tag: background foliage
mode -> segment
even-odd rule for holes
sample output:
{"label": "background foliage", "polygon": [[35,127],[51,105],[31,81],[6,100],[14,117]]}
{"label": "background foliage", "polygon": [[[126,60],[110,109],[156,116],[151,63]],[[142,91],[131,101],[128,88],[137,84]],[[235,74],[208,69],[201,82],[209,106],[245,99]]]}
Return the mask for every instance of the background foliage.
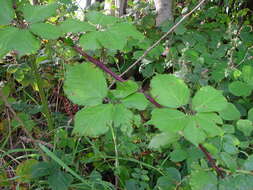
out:
{"label": "background foliage", "polygon": [[0,110],[1,114],[0,131],[0,186],[4,189],[48,189],[59,190],[104,189],[149,190],[253,190],[253,159],[252,155],[253,107],[252,97],[253,83],[253,66],[252,1],[208,1],[176,28],[164,41],[154,48],[130,72],[125,72],[142,54],[178,21],[198,3],[198,1],[175,1],[174,10],[175,21],[168,21],[159,27],[155,27],[155,14],[152,5],[144,1],[128,1],[127,14],[120,18],[103,14],[99,3],[81,12],[84,16],[83,21],[77,18],[78,3],[67,0],[54,1],[50,0],[33,5],[27,0],[12,1],[0,0],[0,86]]}

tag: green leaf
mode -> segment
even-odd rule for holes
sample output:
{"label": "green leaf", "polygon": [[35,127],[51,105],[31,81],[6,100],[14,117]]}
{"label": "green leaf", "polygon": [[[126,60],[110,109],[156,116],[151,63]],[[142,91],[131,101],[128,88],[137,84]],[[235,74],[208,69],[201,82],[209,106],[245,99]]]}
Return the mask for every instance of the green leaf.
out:
{"label": "green leaf", "polygon": [[239,130],[246,136],[251,136],[251,131],[252,133],[253,127],[252,122],[249,120],[242,120],[242,119],[236,122],[238,123],[236,124],[238,129]]}
{"label": "green leaf", "polygon": [[247,83],[252,87],[253,87],[253,67],[249,65],[244,65],[246,66],[243,66],[242,70],[242,74],[243,80]]}
{"label": "green leaf", "polygon": [[121,19],[111,16],[105,15],[100,12],[95,11],[91,11],[87,13],[85,18],[90,22],[94,24],[98,24],[104,26],[115,24],[116,22],[120,20]]}
{"label": "green leaf", "polygon": [[174,162],[180,162],[186,159],[187,159],[188,154],[187,153],[185,150],[181,149],[174,149],[170,154],[170,160]]}
{"label": "green leaf", "polygon": [[136,92],[137,92],[138,88],[138,84],[135,82],[131,80],[129,80],[127,81],[122,83],[118,82],[116,88],[117,89],[112,91],[113,95],[117,98],[124,98]]}
{"label": "green leaf", "polygon": [[67,67],[66,76],[64,84],[64,92],[67,94],[68,98],[76,104],[83,105],[96,105],[101,104],[104,98],[106,97],[108,89],[107,88],[106,80],[103,73],[99,68],[95,68],[94,66],[89,63],[85,63],[81,64]]}
{"label": "green leaf", "polygon": [[100,105],[96,105],[98,106],[84,108],[77,112],[74,119],[75,123],[73,133],[77,134],[81,136],[88,136],[95,137],[106,133],[108,129],[108,125],[110,125],[113,119],[113,105],[109,104],[102,104]]}
{"label": "green leaf", "polygon": [[151,120],[147,122],[147,124],[151,124],[158,128],[163,132],[172,133],[176,133],[180,131],[185,127],[186,123],[186,118],[185,114],[177,110],[174,110],[166,108],[161,108],[163,109],[155,109],[152,111],[152,115]]}
{"label": "green leaf", "polygon": [[[31,131],[34,126],[36,125],[34,121],[32,120],[31,119],[29,115],[25,113],[18,113],[17,115],[21,120],[25,126],[22,127],[24,127],[29,131]],[[22,123],[14,118],[11,123],[11,125],[15,128],[20,127],[18,126],[22,126]]]}
{"label": "green leaf", "polygon": [[220,154],[221,158],[225,164],[230,170],[234,172],[237,168],[237,164],[234,158],[229,155],[229,154],[225,152],[221,152]]}
{"label": "green leaf", "polygon": [[82,35],[79,41],[80,46],[85,50],[95,50],[101,48],[101,46],[98,40],[99,38],[103,37],[103,36],[102,32],[98,31],[93,31],[95,32],[92,32]]}
{"label": "green leaf", "polygon": [[132,130],[132,125],[134,117],[133,113],[129,110],[122,104],[116,104],[114,107],[113,118],[114,126],[119,127],[120,127],[123,132],[128,132],[126,133],[131,134]]}
{"label": "green leaf", "polygon": [[17,51],[20,56],[31,53],[34,53],[39,49],[40,45],[39,41],[27,30],[24,30],[13,27],[9,27],[1,29],[0,30],[0,49],[6,50],[4,51],[6,52],[13,51],[13,50]]}
{"label": "green leaf", "polygon": [[253,188],[253,176],[249,175],[241,174],[235,174],[233,175],[228,176],[225,178],[220,180],[219,186],[219,190],[252,190]]}
{"label": "green leaf", "polygon": [[24,183],[24,182],[28,182],[31,181],[32,177],[32,168],[36,163],[37,165],[38,161],[33,159],[28,159],[30,160],[25,160],[25,161],[19,164],[16,170],[16,173],[18,177],[19,175],[18,181]]}
{"label": "green leaf", "polygon": [[15,13],[12,7],[12,3],[13,4],[12,0],[0,0],[0,5],[1,3],[0,10],[0,25],[6,25],[10,24],[13,19],[14,19]]}
{"label": "green leaf", "polygon": [[126,107],[140,110],[145,110],[149,103],[149,102],[146,98],[143,93],[135,93],[133,94],[128,96],[122,100],[122,105],[123,103]]}
{"label": "green leaf", "polygon": [[199,144],[204,142],[207,136],[205,132],[201,129],[196,120],[194,116],[189,116],[187,125],[186,126],[184,129],[183,133],[185,138],[192,143],[197,146]]}
{"label": "green leaf", "polygon": [[253,123],[253,108],[251,108],[248,112],[248,120],[252,121]]}
{"label": "green leaf", "polygon": [[190,93],[188,88],[184,82],[180,79],[173,75],[163,74],[164,75],[159,74],[154,77],[151,81],[151,93],[153,97],[159,104],[173,108],[177,108],[183,105],[187,104],[190,96]]}
{"label": "green leaf", "polygon": [[216,125],[216,123],[219,123],[219,121],[217,121],[215,117],[218,116],[214,113],[198,113],[194,116],[196,124],[195,122],[197,128],[199,128],[203,129],[205,133],[206,133],[208,137],[222,136],[224,132],[223,131],[221,128]]}
{"label": "green leaf", "polygon": [[119,23],[114,25],[106,31],[113,35],[113,37],[117,35],[118,36],[122,39],[125,39],[131,37],[134,39],[138,40],[142,40],[144,39],[144,35],[137,30],[134,25],[124,22],[126,23]]}
{"label": "green leaf", "polygon": [[53,40],[59,38],[62,34],[62,33],[59,27],[51,24],[43,23],[34,23],[36,24],[31,24],[30,27],[30,31],[44,39]]}
{"label": "green leaf", "polygon": [[51,3],[53,4],[43,5],[34,5],[26,4],[21,10],[23,13],[26,20],[27,21],[31,23],[35,23],[38,22],[43,21],[49,17],[54,16],[56,14],[57,4],[55,3]]}
{"label": "green leaf", "polygon": [[61,171],[58,171],[56,172],[52,175],[48,177],[48,183],[52,190],[68,190],[71,183],[72,183],[73,179],[73,177],[69,174],[65,173]]}
{"label": "green leaf", "polygon": [[151,140],[149,144],[149,148],[153,149],[157,149],[170,144],[175,142],[179,140],[180,137],[179,134],[173,133],[161,133],[156,135],[151,139]]}
{"label": "green leaf", "polygon": [[157,182],[156,187],[155,189],[164,190],[175,190],[177,187],[179,183],[180,185],[181,180],[181,176],[179,171],[175,168],[169,167],[171,168],[166,168],[165,172],[166,172],[165,176],[162,176],[158,178]]}
{"label": "green leaf", "polygon": [[31,174],[32,178],[38,178],[50,175],[52,173],[56,171],[54,170],[57,170],[56,166],[54,165],[57,165],[51,162],[47,162],[43,161],[44,162],[39,162],[36,164],[32,166],[32,170]]}
{"label": "green leaf", "polygon": [[253,169],[253,155],[250,155],[247,159],[247,161],[246,159],[243,165],[243,167],[245,170],[252,171]]}
{"label": "green leaf", "polygon": [[73,33],[82,32],[95,31],[96,29],[96,28],[87,22],[85,22],[75,19],[69,18],[67,19],[61,23],[60,27],[62,31],[64,34],[67,33],[71,32]]}
{"label": "green leaf", "polygon": [[232,103],[228,103],[224,110],[219,111],[219,115],[225,120],[239,120],[241,116],[240,112],[238,110]]}
{"label": "green leaf", "polygon": [[217,190],[217,186],[218,182],[217,178],[214,173],[206,171],[200,171],[196,170],[198,171],[193,171],[193,172],[190,177],[190,185],[192,189],[193,190]]}
{"label": "green leaf", "polygon": [[60,159],[52,152],[45,146],[41,144],[39,144],[39,146],[43,152],[44,152],[53,160],[58,164],[64,169],[68,172],[72,174],[75,178],[80,180],[81,182],[86,183],[88,182],[85,180],[73,170],[65,163]]}
{"label": "green leaf", "polygon": [[227,105],[227,102],[225,98],[220,91],[217,90],[210,86],[206,86],[204,87],[203,87],[197,92],[193,98],[192,103],[193,108],[195,111],[202,112],[211,112],[220,111],[224,109]]}
{"label": "green leaf", "polygon": [[226,134],[227,133],[233,134],[235,131],[235,129],[234,125],[232,125],[226,124],[222,126],[222,128]]}
{"label": "green leaf", "polygon": [[250,95],[252,90],[252,88],[246,83],[240,81],[236,81],[231,83],[230,83],[228,87],[230,92],[234,95],[237,96],[244,96],[246,97]]}
{"label": "green leaf", "polygon": [[97,36],[99,37],[97,39],[103,47],[108,49],[115,50],[123,50],[123,49],[127,42],[127,38],[123,38],[123,37],[118,34],[120,33],[116,33],[113,31],[107,30],[100,33],[102,34]]}

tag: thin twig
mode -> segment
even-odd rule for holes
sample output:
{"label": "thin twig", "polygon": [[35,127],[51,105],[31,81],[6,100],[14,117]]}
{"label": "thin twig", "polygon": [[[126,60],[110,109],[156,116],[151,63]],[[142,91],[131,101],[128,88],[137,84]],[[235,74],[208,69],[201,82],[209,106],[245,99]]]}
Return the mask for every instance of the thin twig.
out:
{"label": "thin twig", "polygon": [[[202,0],[199,4],[188,13],[183,16],[176,24],[171,27],[169,31],[165,33],[162,37],[147,49],[146,50],[143,54],[142,56],[141,56],[130,66],[121,74],[118,76],[122,77],[123,76],[139,63],[142,59],[146,57],[148,53],[158,45],[159,45],[161,41],[162,41],[171,33],[188,17],[200,7],[206,0]],[[115,83],[115,81],[113,81],[113,83],[108,87],[111,88]]]}
{"label": "thin twig", "polygon": [[9,103],[6,97],[3,93],[1,87],[0,89],[0,97],[3,101],[5,106],[9,109],[13,116],[15,120],[17,120],[20,124],[23,130],[28,137],[33,140],[32,143],[35,146],[33,147],[39,148],[37,149],[41,152],[43,160],[46,161],[47,159],[43,152],[40,149],[40,148],[37,143],[35,143],[36,141],[30,133],[26,128],[24,123],[16,113],[12,107]]}

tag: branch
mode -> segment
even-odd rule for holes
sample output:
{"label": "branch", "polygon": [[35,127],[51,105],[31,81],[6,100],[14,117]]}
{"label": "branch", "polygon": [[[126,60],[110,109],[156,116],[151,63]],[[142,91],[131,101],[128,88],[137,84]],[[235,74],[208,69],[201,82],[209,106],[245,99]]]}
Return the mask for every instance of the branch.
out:
{"label": "branch", "polygon": [[224,177],[221,167],[220,169],[216,164],[215,161],[212,157],[212,156],[205,148],[202,144],[199,144],[199,146],[200,150],[204,153],[211,166],[214,168],[218,175],[222,177],[223,179]]}
{"label": "branch", "polygon": [[[217,172],[217,174],[223,178],[224,178],[224,176],[221,168],[220,168],[216,165],[215,161],[212,156],[205,148],[202,144],[199,144],[199,148],[205,155],[212,168]],[[143,89],[140,90],[150,102],[158,108],[163,108],[163,106],[161,105],[154,99],[152,97],[145,93]]]}
{"label": "branch", "polygon": [[77,46],[78,45],[74,45],[73,48],[74,49],[80,54],[84,57],[89,61],[93,63],[103,70],[104,71],[110,75],[116,80],[121,82],[125,82],[125,80],[115,73],[108,68],[100,61],[92,57],[82,50],[82,48]]}

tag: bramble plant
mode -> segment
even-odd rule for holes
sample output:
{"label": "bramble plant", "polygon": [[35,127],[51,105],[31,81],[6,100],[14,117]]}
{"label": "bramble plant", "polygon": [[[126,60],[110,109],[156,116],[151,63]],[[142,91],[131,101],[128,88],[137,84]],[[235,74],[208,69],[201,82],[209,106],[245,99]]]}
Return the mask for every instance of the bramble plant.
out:
{"label": "bramble plant", "polygon": [[251,10],[236,2],[235,6],[228,2],[223,7],[219,1],[206,2],[202,1],[185,2],[181,3],[176,1],[175,14],[175,22],[167,21],[157,28],[155,24],[155,17],[151,5],[145,2],[128,1],[129,13],[121,18],[103,14],[96,5],[85,11],[83,20],[76,18],[77,5],[69,0],[32,2],[24,0],[20,1],[0,0],[0,111],[2,115],[0,123],[0,157],[1,161],[0,176],[0,187],[7,189],[30,189],[77,190],[81,189],[174,190],[253,190],[253,159],[252,155],[253,107],[252,97],[253,83],[253,42]]}

